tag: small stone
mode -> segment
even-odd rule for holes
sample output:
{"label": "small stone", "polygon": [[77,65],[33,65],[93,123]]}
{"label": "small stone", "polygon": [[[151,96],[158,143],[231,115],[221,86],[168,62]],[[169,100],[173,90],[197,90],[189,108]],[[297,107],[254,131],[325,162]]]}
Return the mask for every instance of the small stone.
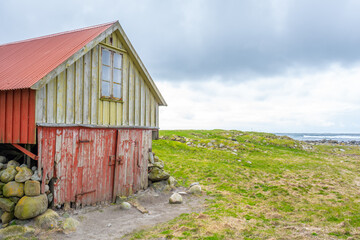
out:
{"label": "small stone", "polygon": [[248,164],[252,164],[252,162],[251,161],[247,161]]}
{"label": "small stone", "polygon": [[157,167],[153,167],[151,170],[151,171],[148,176],[149,179],[154,182],[163,180],[167,180],[170,176],[170,174],[163,170]]}
{"label": "small stone", "polygon": [[193,194],[201,194],[201,186],[199,185],[195,185],[191,187],[190,188],[188,191],[188,193]]}
{"label": "small stone", "polygon": [[37,167],[35,166],[34,165],[31,169],[33,172],[37,170]]}
{"label": "small stone", "polygon": [[6,157],[4,156],[0,156],[0,163],[1,163],[5,164],[7,161]]}
{"label": "small stone", "polygon": [[345,150],[343,149],[339,149],[340,151],[345,152]]}
{"label": "small stone", "polygon": [[41,181],[42,180],[41,177],[40,175],[39,177],[38,170],[35,170],[33,175],[32,175],[30,179],[36,181]]}
{"label": "small stone", "polygon": [[1,218],[2,224],[6,224],[10,222],[10,221],[14,219],[14,215],[13,212],[4,212],[1,216]]}
{"label": "small stone", "polygon": [[50,209],[47,209],[44,213],[40,215],[35,218],[35,224],[36,226],[46,230],[49,229],[57,228],[58,226],[59,214],[54,211]]}
{"label": "small stone", "polygon": [[45,192],[49,192],[50,190],[49,185],[46,184],[45,187],[44,191],[45,189]]}
{"label": "small stone", "polygon": [[77,226],[80,224],[77,220],[71,217],[66,218],[63,222],[62,227],[62,228],[65,234],[66,232],[66,234],[73,231],[76,231]]}
{"label": "small stone", "polygon": [[27,165],[26,164],[22,164],[18,167],[22,168],[23,167],[27,167]]}
{"label": "small stone", "polygon": [[112,225],[113,224],[109,223],[108,222],[107,227],[111,227]]}
{"label": "small stone", "polygon": [[185,192],[177,192],[181,195],[187,195],[187,193]]}
{"label": "small stone", "polygon": [[53,199],[53,193],[50,193],[47,195],[48,199],[48,204],[50,205],[52,203]]}
{"label": "small stone", "polygon": [[220,145],[219,143],[219,148],[221,148],[225,147],[225,145],[221,143]]}
{"label": "small stone", "polygon": [[6,168],[8,169],[6,169],[2,172],[0,180],[5,183],[7,183],[14,180],[17,173],[16,169],[14,168],[16,167],[11,165]]}
{"label": "small stone", "polygon": [[40,195],[40,183],[39,181],[29,180],[25,182],[24,191],[25,195],[30,196],[36,196]]}
{"label": "small stone", "polygon": [[154,162],[154,154],[151,152],[149,152],[149,163],[153,164]]}
{"label": "small stone", "polygon": [[15,203],[10,200],[6,198],[0,198],[0,208],[3,210],[8,212],[12,212],[14,210],[15,204]]}
{"label": "small stone", "polygon": [[17,167],[16,169],[18,172],[15,177],[15,181],[18,182],[24,182],[28,180],[32,177],[33,173],[31,169],[30,169],[25,166],[26,167]]}
{"label": "small stone", "polygon": [[191,184],[190,187],[197,185],[201,185],[200,184],[199,182],[195,182]]}
{"label": "small stone", "polygon": [[178,193],[174,193],[174,195],[173,193],[169,199],[169,203],[172,204],[181,204],[183,201],[182,196]]}
{"label": "small stone", "polygon": [[167,181],[169,185],[175,187],[176,186],[178,182],[177,181],[174,177],[170,176]]}
{"label": "small stone", "polygon": [[24,185],[23,183],[19,183],[14,181],[11,181],[4,185],[3,190],[3,195],[6,197],[20,197],[24,196]]}
{"label": "small stone", "polygon": [[164,167],[164,162],[160,160],[161,161],[155,162],[154,161],[153,167],[157,167],[161,169],[165,168]]}
{"label": "small stone", "polygon": [[13,160],[11,160],[7,163],[7,167],[11,166],[18,167],[20,165],[17,161]]}
{"label": "small stone", "polygon": [[127,202],[123,202],[120,204],[120,208],[124,210],[127,210],[131,209],[131,204]]}

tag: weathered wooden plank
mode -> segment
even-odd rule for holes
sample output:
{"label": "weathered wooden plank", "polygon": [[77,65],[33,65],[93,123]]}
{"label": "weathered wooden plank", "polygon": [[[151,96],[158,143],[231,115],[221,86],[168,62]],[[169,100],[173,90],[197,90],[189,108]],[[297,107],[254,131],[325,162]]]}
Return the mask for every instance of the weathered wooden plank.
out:
{"label": "weathered wooden plank", "polygon": [[152,94],[151,95],[151,105],[150,103],[151,108],[150,112],[151,124],[152,127],[155,127],[155,113],[156,115],[155,108],[155,100]]}
{"label": "weathered wooden plank", "polygon": [[45,123],[46,121],[46,86],[45,86],[39,90],[36,91],[36,122],[39,123]]}
{"label": "weathered wooden plank", "polygon": [[122,125],[129,125],[128,105],[129,103],[128,98],[129,92],[128,87],[129,89],[129,80],[130,62],[127,54],[124,54],[123,57],[124,57],[123,62],[124,63],[123,68],[123,84],[122,88],[123,104]]}
{"label": "weathered wooden plank", "polygon": [[5,114],[6,122],[6,129],[9,129],[5,132],[5,136],[6,142],[11,143],[13,139],[13,135],[12,131],[13,127],[13,98],[14,92],[12,91],[8,91],[6,95],[6,116]]}
{"label": "weathered wooden plank", "polygon": [[138,71],[136,71],[135,84],[135,103],[135,114],[134,125],[139,126],[140,124],[140,114],[141,110],[140,106],[141,100],[140,81],[140,77]]}
{"label": "weathered wooden plank", "polygon": [[75,71],[76,71],[75,80],[75,123],[78,124],[82,123],[83,111],[83,90],[84,86],[83,81],[83,58],[81,58],[74,64],[76,64]]}
{"label": "weathered wooden plank", "polygon": [[66,105],[66,123],[69,124],[75,123],[75,119],[74,115],[75,109],[75,96],[74,92],[75,88],[75,64],[73,64],[67,68],[67,72],[66,76],[67,80],[66,99],[67,104]]}
{"label": "weathered wooden plank", "polygon": [[28,143],[31,144],[35,144],[36,142],[36,123],[35,116],[36,108],[35,110],[36,95],[36,91],[34,90],[30,90],[29,93],[29,114],[28,135]]}
{"label": "weathered wooden plank", "polygon": [[46,122],[49,123],[55,123],[56,117],[56,95],[57,97],[56,90],[56,78],[55,78],[47,84],[47,95],[46,102],[47,106],[46,117]]}
{"label": "weathered wooden plank", "polygon": [[135,79],[134,81],[135,74],[135,70],[133,62],[131,62],[131,67],[129,81],[129,101],[128,99],[129,105],[129,124],[130,126],[134,126],[135,125],[134,121],[135,113]]}
{"label": "weathered wooden plank", "polygon": [[99,57],[99,48],[97,45],[92,51],[92,67],[91,86],[91,124],[98,124],[98,111],[99,91],[98,85],[99,81],[99,63],[98,65]]}
{"label": "weathered wooden plank", "polygon": [[86,53],[84,57],[84,71],[83,90],[83,119],[82,123],[85,124],[89,124],[90,122],[90,104],[91,92],[90,85],[92,80],[91,77],[91,72],[92,74],[91,68],[92,64],[91,59],[91,51],[87,53]]}
{"label": "weathered wooden plank", "polygon": [[21,90],[21,108],[20,115],[21,113],[20,120],[21,118],[20,129],[20,143],[27,143],[28,141],[28,134],[29,114],[29,89],[25,89]]}
{"label": "weathered wooden plank", "polygon": [[4,143],[5,141],[5,135],[6,131],[5,122],[6,117],[3,117],[6,116],[6,91],[0,91],[0,115],[1,116],[0,119],[0,143]]}
{"label": "weathered wooden plank", "polygon": [[155,105],[155,111],[156,125],[155,125],[158,129],[159,127],[159,105],[157,102]]}
{"label": "weathered wooden plank", "polygon": [[123,103],[117,103],[116,106],[116,124],[117,126],[121,126],[122,124],[122,119],[123,107]]}
{"label": "weathered wooden plank", "polygon": [[109,112],[110,116],[110,125],[114,126],[115,124],[116,126],[116,122],[117,112],[116,103],[114,102],[110,102],[110,108]]}
{"label": "weathered wooden plank", "polygon": [[13,110],[13,120],[12,129],[11,129],[13,133],[12,140],[13,143],[19,143],[20,141],[20,126],[21,108],[21,90],[14,90]]}
{"label": "weathered wooden plank", "polygon": [[64,71],[60,73],[57,79],[57,85],[56,89],[57,95],[56,109],[57,113],[57,117],[56,122],[59,123],[65,123],[66,109],[66,103],[67,105],[66,96],[66,72]]}
{"label": "weathered wooden plank", "polygon": [[105,125],[109,125],[110,121],[110,105],[108,101],[102,101],[103,119],[103,123],[101,124]]}
{"label": "weathered wooden plank", "polygon": [[140,126],[145,126],[145,118],[146,114],[145,110],[146,102],[145,84],[142,78],[141,79],[141,87],[140,100],[141,98],[140,107]]}
{"label": "weathered wooden plank", "polygon": [[144,125],[149,126],[151,125],[150,113],[151,109],[151,94],[148,88],[146,88],[146,109],[145,111],[146,115],[145,120],[146,118],[146,124]]}

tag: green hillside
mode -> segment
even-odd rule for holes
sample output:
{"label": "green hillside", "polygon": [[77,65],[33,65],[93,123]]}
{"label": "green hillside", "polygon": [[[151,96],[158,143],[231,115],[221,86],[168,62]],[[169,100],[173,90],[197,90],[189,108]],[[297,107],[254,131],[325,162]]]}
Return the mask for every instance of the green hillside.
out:
{"label": "green hillside", "polygon": [[149,230],[135,233],[133,238],[204,239],[360,239],[360,150],[359,146],[325,145],[311,145],[285,137],[279,137],[272,134],[250,132],[215,130],[203,131],[195,130],[185,131],[160,131],[160,140],[154,141],[152,150],[165,162],[166,168],[184,187],[195,181],[202,185],[207,199],[205,212],[200,213],[184,214],[172,221]]}

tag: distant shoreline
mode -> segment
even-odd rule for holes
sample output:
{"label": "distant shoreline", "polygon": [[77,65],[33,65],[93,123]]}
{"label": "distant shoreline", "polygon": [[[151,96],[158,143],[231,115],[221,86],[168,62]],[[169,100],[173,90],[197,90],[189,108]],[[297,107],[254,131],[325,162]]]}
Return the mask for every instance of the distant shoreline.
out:
{"label": "distant shoreline", "polygon": [[360,134],[337,133],[284,133],[274,133],[275,135],[280,136],[287,136],[295,140],[303,141],[313,143],[319,143],[326,144],[324,143],[337,144],[356,145],[360,145]]}

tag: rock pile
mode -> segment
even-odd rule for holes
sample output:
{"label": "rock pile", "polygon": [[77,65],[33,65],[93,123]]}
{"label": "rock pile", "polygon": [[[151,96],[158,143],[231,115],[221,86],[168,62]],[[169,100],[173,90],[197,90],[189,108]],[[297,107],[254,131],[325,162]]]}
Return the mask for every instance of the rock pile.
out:
{"label": "rock pile", "polygon": [[148,177],[150,186],[154,188],[155,190],[160,191],[169,191],[176,188],[177,182],[175,178],[171,176],[170,175],[169,173],[164,170],[164,162],[157,157],[154,153],[150,152],[149,155],[149,159],[148,170],[149,172]]}
{"label": "rock pile", "polygon": [[3,225],[7,224],[15,217],[22,220],[36,217],[46,211],[48,206],[48,199],[46,194],[40,194],[40,176],[37,175],[36,167],[29,169],[25,164],[21,165],[16,161],[13,160],[7,161],[6,157],[0,156],[0,209],[1,220]]}

